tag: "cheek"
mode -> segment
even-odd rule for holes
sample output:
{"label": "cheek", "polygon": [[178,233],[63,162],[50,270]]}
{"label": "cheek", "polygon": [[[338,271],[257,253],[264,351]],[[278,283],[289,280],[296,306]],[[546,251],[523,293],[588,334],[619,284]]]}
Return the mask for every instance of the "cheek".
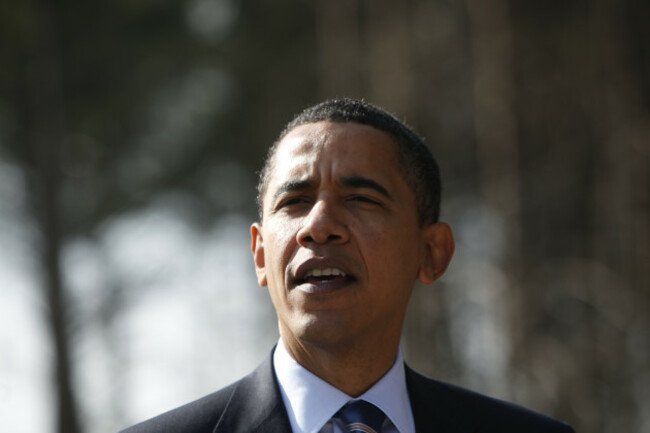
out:
{"label": "cheek", "polygon": [[404,233],[399,227],[395,227],[383,225],[375,225],[367,224],[358,227],[357,233],[361,242],[365,247],[368,252],[378,256],[390,256],[392,252],[402,249],[402,244],[406,242]]}
{"label": "cheek", "polygon": [[388,231],[366,227],[367,230],[359,231],[357,244],[359,249],[368,269],[371,279],[386,280],[386,278],[391,278],[392,270],[395,265],[396,244],[399,240]]}
{"label": "cheek", "polygon": [[416,235],[407,230],[401,230],[379,230],[369,233],[364,244],[365,254],[370,266],[374,267],[374,274],[386,280],[404,279],[408,281],[416,278],[419,265],[420,244]]}
{"label": "cheek", "polygon": [[[282,223],[284,224],[269,224],[267,230],[265,246],[267,266],[274,268],[280,267],[284,268],[292,255],[296,245],[295,238],[294,224]],[[282,269],[273,269],[274,272],[282,271]]]}

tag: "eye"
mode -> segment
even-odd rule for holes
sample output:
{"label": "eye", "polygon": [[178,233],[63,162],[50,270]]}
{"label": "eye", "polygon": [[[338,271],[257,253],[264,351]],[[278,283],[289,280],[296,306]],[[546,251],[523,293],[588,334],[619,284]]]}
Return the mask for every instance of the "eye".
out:
{"label": "eye", "polygon": [[289,207],[302,204],[307,203],[307,199],[303,196],[297,196],[293,197],[289,197],[279,202],[277,206],[278,209]]}
{"label": "eye", "polygon": [[380,205],[381,203],[377,200],[371,197],[364,195],[354,195],[349,198],[350,201]]}

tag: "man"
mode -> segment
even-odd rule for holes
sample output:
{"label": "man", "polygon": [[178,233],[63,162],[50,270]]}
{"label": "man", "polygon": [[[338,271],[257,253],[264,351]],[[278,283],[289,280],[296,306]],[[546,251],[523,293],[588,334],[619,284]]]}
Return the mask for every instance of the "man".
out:
{"label": "man", "polygon": [[270,357],[249,376],[222,390],[126,430],[130,432],[365,432],[402,433],[423,432],[572,432],[567,425],[519,407],[424,377],[407,368],[398,347],[408,302],[416,280],[428,285],[442,276],[455,250],[450,226],[439,221],[440,182],[437,164],[426,145],[406,126],[379,108],[361,101],[344,99],[325,102],[305,110],[290,122],[270,150],[259,183],[260,222],[251,226],[252,249],[259,285],[267,286],[278,317],[280,340]]}

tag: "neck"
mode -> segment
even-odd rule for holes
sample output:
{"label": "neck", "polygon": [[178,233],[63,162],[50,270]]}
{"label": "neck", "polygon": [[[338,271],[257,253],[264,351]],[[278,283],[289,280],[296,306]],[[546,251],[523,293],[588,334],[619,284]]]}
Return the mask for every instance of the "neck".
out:
{"label": "neck", "polygon": [[335,345],[322,345],[303,341],[281,332],[282,341],[290,355],[302,366],[323,380],[352,397],[358,397],[368,390],[388,372],[393,365],[397,356],[399,338],[385,338],[378,342],[363,342],[339,343]]}

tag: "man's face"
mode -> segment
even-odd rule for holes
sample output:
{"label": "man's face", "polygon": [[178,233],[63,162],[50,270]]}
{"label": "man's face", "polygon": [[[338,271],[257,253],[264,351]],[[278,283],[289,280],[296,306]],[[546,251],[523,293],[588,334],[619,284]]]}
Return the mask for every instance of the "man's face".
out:
{"label": "man's face", "polygon": [[427,265],[431,252],[426,241],[426,229],[419,228],[415,198],[399,170],[396,145],[390,135],[369,126],[353,123],[319,122],[296,127],[279,142],[263,202],[263,224],[254,224],[251,229],[253,254],[260,285],[267,285],[277,313],[283,339],[324,346],[335,344],[355,343],[359,337],[374,340],[379,344],[387,339],[398,340],[411,291],[418,276],[426,282],[432,281],[430,269]]}

